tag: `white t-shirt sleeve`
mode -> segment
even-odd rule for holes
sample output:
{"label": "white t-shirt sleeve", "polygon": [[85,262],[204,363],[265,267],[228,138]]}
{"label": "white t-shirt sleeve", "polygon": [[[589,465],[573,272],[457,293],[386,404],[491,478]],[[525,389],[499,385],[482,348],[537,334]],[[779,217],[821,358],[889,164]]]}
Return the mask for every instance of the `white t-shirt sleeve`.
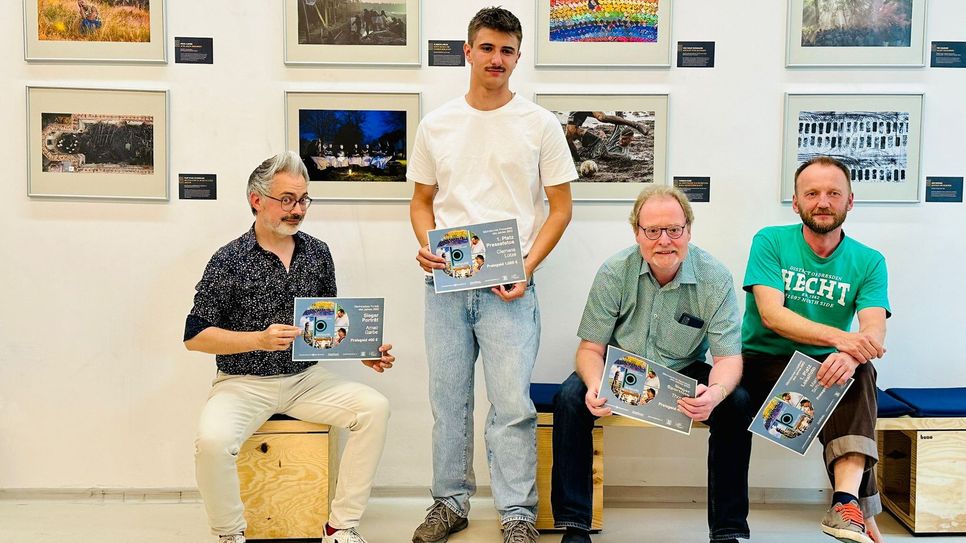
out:
{"label": "white t-shirt sleeve", "polygon": [[541,146],[541,152],[539,168],[541,182],[543,186],[553,186],[577,180],[578,176],[571,154],[559,122],[553,114],[548,112],[544,117],[544,127]]}
{"label": "white t-shirt sleeve", "polygon": [[407,164],[407,171],[406,175],[407,179],[413,182],[428,185],[434,185],[437,183],[436,176],[436,164],[429,149],[428,140],[425,134],[425,123],[420,123],[418,127],[412,152]]}

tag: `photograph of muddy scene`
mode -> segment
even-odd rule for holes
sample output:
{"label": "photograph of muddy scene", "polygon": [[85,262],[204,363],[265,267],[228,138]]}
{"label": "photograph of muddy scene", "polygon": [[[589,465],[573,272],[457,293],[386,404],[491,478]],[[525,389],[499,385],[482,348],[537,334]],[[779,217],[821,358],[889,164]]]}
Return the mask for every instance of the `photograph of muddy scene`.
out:
{"label": "photograph of muddy scene", "polygon": [[602,183],[649,183],[654,181],[654,146],[655,112],[651,111],[553,111],[560,121],[579,175],[578,182]]}

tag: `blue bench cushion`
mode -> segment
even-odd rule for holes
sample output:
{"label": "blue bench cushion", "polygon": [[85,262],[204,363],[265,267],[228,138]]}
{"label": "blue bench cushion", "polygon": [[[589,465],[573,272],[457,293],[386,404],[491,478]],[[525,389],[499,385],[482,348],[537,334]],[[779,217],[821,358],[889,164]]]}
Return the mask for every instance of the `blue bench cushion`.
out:
{"label": "blue bench cushion", "polygon": [[878,417],[882,418],[893,417],[898,417],[913,414],[915,410],[912,406],[877,388]]}
{"label": "blue bench cushion", "polygon": [[531,383],[530,388],[530,395],[537,411],[541,413],[548,413],[553,411],[553,399],[561,385],[556,383]]}
{"label": "blue bench cushion", "polygon": [[910,405],[914,410],[913,417],[966,417],[966,388],[890,388],[886,392],[890,395]]}

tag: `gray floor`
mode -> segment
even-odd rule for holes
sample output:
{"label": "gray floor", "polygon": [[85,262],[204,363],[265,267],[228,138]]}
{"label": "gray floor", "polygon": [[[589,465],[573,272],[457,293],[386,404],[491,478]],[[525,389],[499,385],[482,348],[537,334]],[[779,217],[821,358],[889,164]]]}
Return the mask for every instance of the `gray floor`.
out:
{"label": "gray floor", "polygon": [[[208,534],[202,504],[124,503],[95,504],[60,501],[0,501],[0,543],[170,543],[213,543],[217,540]],[[605,531],[593,538],[596,543],[662,542],[706,542],[705,511],[703,505],[668,504],[634,508],[605,508]],[[753,532],[753,542],[808,543],[834,543],[833,539],[819,533],[818,526],[824,507],[811,505],[754,505],[750,520]],[[428,504],[427,500],[410,498],[374,498],[360,530],[371,543],[406,543]],[[452,543],[500,543],[501,539],[496,514],[489,499],[481,498],[473,500],[470,528],[450,538]],[[884,513],[877,518],[887,541],[908,541],[914,538],[889,515]],[[928,543],[963,542],[961,537],[929,537]],[[558,542],[560,535],[546,534],[540,537],[540,543]]]}

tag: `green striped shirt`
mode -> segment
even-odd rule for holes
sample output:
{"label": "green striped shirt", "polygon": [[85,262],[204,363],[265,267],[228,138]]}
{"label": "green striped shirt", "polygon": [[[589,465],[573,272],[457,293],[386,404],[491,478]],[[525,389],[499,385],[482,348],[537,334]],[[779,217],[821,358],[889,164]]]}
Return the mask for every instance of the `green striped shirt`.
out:
{"label": "green striped shirt", "polygon": [[[662,287],[654,279],[636,244],[607,259],[599,270],[589,293],[577,335],[585,340],[604,345],[613,345],[675,370],[680,369],[697,360],[704,360],[708,350],[714,356],[730,356],[741,354],[740,317],[732,276],[726,267],[704,250],[689,243],[689,251],[674,279]],[[678,322],[684,312],[705,321],[702,327],[696,328]]]}

